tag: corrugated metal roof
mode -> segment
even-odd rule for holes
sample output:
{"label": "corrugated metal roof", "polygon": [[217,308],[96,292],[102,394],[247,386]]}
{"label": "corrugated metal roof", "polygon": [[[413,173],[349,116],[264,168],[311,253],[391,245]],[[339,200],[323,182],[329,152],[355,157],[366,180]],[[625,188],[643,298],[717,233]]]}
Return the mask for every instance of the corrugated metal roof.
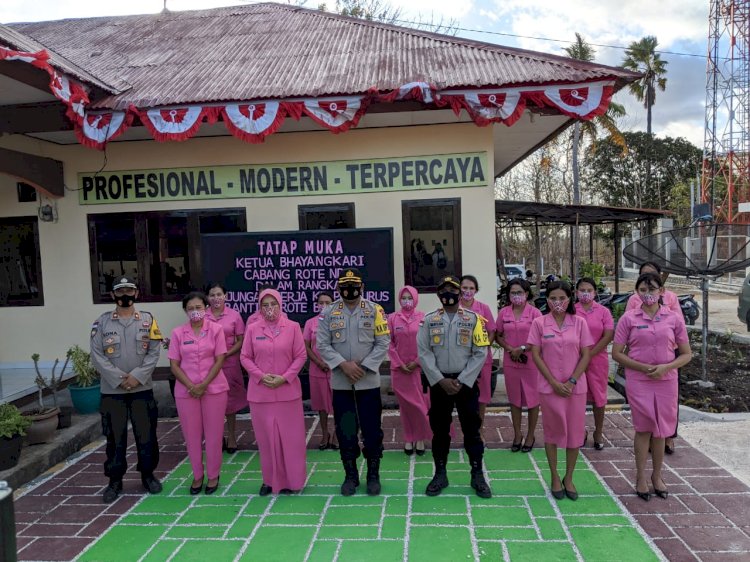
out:
{"label": "corrugated metal roof", "polygon": [[28,52],[35,53],[45,49],[50,56],[48,63],[59,71],[110,93],[118,93],[122,91],[114,87],[103,82],[99,79],[60,55],[50,48],[16,30],[4,25],[0,24],[0,44],[15,51]]}
{"label": "corrugated metal roof", "polygon": [[604,78],[616,78],[619,87],[639,76],[623,69],[578,61],[562,57],[425,32],[281,4],[265,3],[197,11],[163,12],[159,14],[12,24],[13,28],[48,46],[69,60],[107,83],[127,82],[131,88],[120,94],[95,101],[91,106],[123,109],[132,104],[141,107],[186,103],[317,96],[364,93],[372,88],[387,92],[410,82],[425,81],[440,89],[579,82]]}

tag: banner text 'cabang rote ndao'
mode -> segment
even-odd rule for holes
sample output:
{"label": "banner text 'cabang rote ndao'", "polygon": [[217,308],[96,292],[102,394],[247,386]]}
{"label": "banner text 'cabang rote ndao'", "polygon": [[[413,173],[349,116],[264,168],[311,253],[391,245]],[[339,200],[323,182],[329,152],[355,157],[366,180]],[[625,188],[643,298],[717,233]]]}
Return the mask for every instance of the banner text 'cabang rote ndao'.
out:
{"label": "banner text 'cabang rote ndao'", "polygon": [[220,166],[85,173],[78,174],[79,202],[85,205],[98,204],[267,197],[272,196],[295,196],[396,191],[486,186],[488,181],[486,152],[414,157],[305,163],[292,163],[240,166]]}

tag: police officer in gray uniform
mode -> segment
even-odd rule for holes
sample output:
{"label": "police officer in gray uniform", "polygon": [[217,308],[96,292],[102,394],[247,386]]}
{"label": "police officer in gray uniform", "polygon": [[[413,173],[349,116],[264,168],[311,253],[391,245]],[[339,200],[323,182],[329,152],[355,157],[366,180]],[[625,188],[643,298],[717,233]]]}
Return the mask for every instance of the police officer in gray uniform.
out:
{"label": "police officer in gray uniform", "polygon": [[420,326],[417,338],[419,363],[430,385],[431,406],[428,414],[431,428],[433,432],[432,451],[435,467],[435,475],[426,488],[427,496],[438,496],[448,485],[446,467],[450,444],[450,428],[454,406],[457,410],[464,438],[464,446],[469,458],[471,467],[471,485],[479,497],[491,498],[491,490],[484,477],[482,468],[484,445],[480,436],[481,421],[478,401],[479,391],[476,381],[486,358],[490,343],[483,320],[473,312],[459,306],[460,280],[453,276],[445,276],[439,282],[437,293],[443,307],[425,316]]}
{"label": "police officer in gray uniform", "polygon": [[362,298],[364,286],[361,273],[356,268],[344,269],[338,281],[338,290],[341,297],[326,308],[320,316],[317,333],[317,346],[319,354],[332,370],[331,382],[334,416],[341,457],[345,471],[345,479],[341,487],[341,494],[345,496],[353,495],[360,483],[356,460],[360,455],[358,432],[361,428],[364,444],[364,455],[367,460],[367,493],[374,496],[380,494],[379,467],[383,449],[383,433],[381,423],[382,405],[381,401],[379,368],[386,355],[391,340],[385,313],[380,305]]}
{"label": "police officer in gray uniform", "polygon": [[143,486],[149,493],[156,494],[162,491],[162,485],[153,475],[159,460],[159,450],[156,431],[157,425],[157,406],[153,393],[152,373],[159,359],[162,337],[155,319],[150,313],[136,310],[134,304],[138,294],[136,282],[128,277],[115,278],[111,294],[117,306],[115,311],[103,313],[92,325],[90,346],[92,362],[101,377],[101,404],[102,430],[107,439],[106,458],[104,465],[105,475],[109,477],[109,484],[102,495],[104,503],[114,502],[122,490],[122,479],[126,471],[127,427],[131,421],[137,450],[138,466]]}

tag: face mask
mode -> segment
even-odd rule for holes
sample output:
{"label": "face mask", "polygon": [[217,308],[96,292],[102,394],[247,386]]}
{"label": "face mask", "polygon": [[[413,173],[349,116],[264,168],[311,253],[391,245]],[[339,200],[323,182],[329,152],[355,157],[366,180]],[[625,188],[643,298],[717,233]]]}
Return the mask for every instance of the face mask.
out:
{"label": "face mask", "polygon": [[134,305],[135,299],[135,295],[123,295],[121,296],[116,296],[115,299],[118,306],[122,308],[128,308]]}
{"label": "face mask", "polygon": [[188,312],[188,316],[191,322],[195,322],[196,323],[201,321],[205,318],[206,312],[205,310],[192,310]]}
{"label": "face mask", "polygon": [[262,313],[263,317],[268,321],[272,322],[278,319],[280,315],[280,307],[274,307],[272,308],[263,308]]}
{"label": "face mask", "polygon": [[224,304],[225,300],[225,296],[211,296],[213,297],[209,297],[209,301],[212,307],[216,309],[220,309]]}
{"label": "face mask", "polygon": [[437,294],[442,304],[446,306],[452,306],[458,303],[458,297],[460,296],[453,292],[444,291]]}
{"label": "face mask", "polygon": [[519,306],[526,303],[527,299],[525,294],[520,294],[518,295],[512,295],[510,296],[510,300],[513,305]]}
{"label": "face mask", "polygon": [[561,313],[566,312],[568,306],[569,300],[567,298],[561,301],[547,301],[552,311],[556,313]]}
{"label": "face mask", "polygon": [[351,301],[357,299],[360,295],[361,285],[348,285],[339,288],[339,292],[342,298],[342,299]]}
{"label": "face mask", "polygon": [[578,292],[577,294],[578,300],[580,303],[585,304],[589,304],[594,301],[594,297],[593,293],[587,292]]}
{"label": "face mask", "polygon": [[639,293],[639,296],[644,305],[651,306],[657,303],[659,299],[659,294],[646,293],[646,294]]}
{"label": "face mask", "polygon": [[412,299],[401,299],[400,302],[401,306],[404,310],[409,311],[413,310],[415,306],[414,300]]}
{"label": "face mask", "polygon": [[463,300],[467,301],[471,301],[473,299],[476,292],[474,289],[470,289],[466,290],[462,290],[462,296]]}

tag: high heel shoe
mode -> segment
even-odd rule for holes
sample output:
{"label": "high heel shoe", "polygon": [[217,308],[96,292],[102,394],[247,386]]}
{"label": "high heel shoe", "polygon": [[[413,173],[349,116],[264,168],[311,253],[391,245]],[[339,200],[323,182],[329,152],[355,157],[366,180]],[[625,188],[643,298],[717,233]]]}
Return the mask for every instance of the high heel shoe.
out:
{"label": "high heel shoe", "polygon": [[218,489],[219,485],[219,479],[218,477],[216,483],[214,486],[210,486],[206,485],[205,490],[205,495],[212,495]]}
{"label": "high heel shoe", "polygon": [[415,451],[416,455],[421,456],[425,455],[425,447],[423,443],[421,450],[415,443]]}
{"label": "high heel shoe", "polygon": [[636,489],[635,491],[638,497],[645,501],[649,501],[651,496],[650,492],[646,491],[647,492],[640,492]]}
{"label": "high heel shoe", "polygon": [[203,486],[203,479],[202,479],[199,485],[196,487],[191,486],[189,489],[190,493],[190,495],[195,495],[199,494],[202,490]]}
{"label": "high heel shoe", "polygon": [[656,483],[655,483],[652,478],[652,484],[654,488],[654,491],[655,495],[662,499],[667,499],[668,497],[668,490],[666,489],[661,489],[657,488]]}
{"label": "high heel shoe", "polygon": [[521,448],[521,452],[526,453],[527,453],[531,452],[534,446],[535,442],[535,437],[534,437],[530,445],[526,445],[524,444]]}
{"label": "high heel shoe", "polygon": [[520,442],[513,442],[511,448],[510,447],[511,452],[518,452],[521,450],[522,446],[522,441],[518,441]]}
{"label": "high heel shoe", "polygon": [[562,489],[557,491],[553,490],[550,489],[551,493],[554,498],[559,500],[564,498],[565,496],[565,490],[564,488]]}

